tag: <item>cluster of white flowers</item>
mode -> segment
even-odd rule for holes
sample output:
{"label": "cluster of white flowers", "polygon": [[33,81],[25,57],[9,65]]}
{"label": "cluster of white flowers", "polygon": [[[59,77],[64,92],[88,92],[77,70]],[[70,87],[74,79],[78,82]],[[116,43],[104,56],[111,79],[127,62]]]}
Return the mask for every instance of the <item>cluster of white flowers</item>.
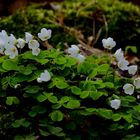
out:
{"label": "cluster of white flowers", "polygon": [[71,45],[71,47],[67,49],[67,51],[70,55],[70,56],[79,60],[79,62],[83,62],[85,60],[85,56],[84,56],[78,52],[80,52],[80,50],[77,45]]}
{"label": "cluster of white flowers", "polygon": [[[12,34],[11,34],[8,36],[7,32],[4,30],[3,29],[0,33],[0,54],[5,55],[3,54],[10,56],[8,57],[12,59],[14,58],[19,54],[18,49],[23,49],[27,42],[29,49],[33,50],[32,51],[32,54],[37,56],[40,52],[40,48],[39,47],[40,45],[38,41],[34,39],[34,36],[27,32],[25,32],[25,39],[20,38],[16,39],[16,37]],[[46,28],[42,28],[40,33],[38,33],[38,38],[42,41],[46,41],[51,38],[51,32],[53,32],[49,29],[48,31]]]}
{"label": "cluster of white flowers", "polygon": [[[122,70],[122,71],[127,70],[129,74],[133,76],[134,75],[135,75],[138,69],[138,66],[136,65],[129,65],[129,62],[125,59],[124,54],[121,48],[117,50],[114,55],[117,61],[118,68]],[[124,93],[128,95],[132,95],[134,92],[135,88],[138,89],[140,89],[140,77],[136,78],[135,78],[133,82],[133,84],[127,83],[123,86]],[[102,40],[103,46],[106,49],[110,50],[115,47],[116,43],[110,36],[109,38],[105,39]],[[110,101],[110,106],[115,109],[115,110],[119,108],[121,104],[121,100],[119,99],[115,99]]]}
{"label": "cluster of white flowers", "polygon": [[127,72],[131,75],[135,75],[137,71],[138,68],[137,65],[130,65],[129,67],[129,62],[126,60],[125,59],[124,54],[121,48],[117,50],[114,55],[117,61],[118,61],[118,65],[119,69],[124,70],[122,71],[127,70],[129,71]]}

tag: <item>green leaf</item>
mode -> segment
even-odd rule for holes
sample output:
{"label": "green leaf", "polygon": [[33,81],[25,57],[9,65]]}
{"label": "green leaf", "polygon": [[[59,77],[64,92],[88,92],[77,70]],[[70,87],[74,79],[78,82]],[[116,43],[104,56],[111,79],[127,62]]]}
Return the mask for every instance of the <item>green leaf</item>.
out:
{"label": "green leaf", "polygon": [[114,88],[114,84],[111,82],[106,82],[104,83],[107,88]]}
{"label": "green leaf", "polygon": [[25,140],[23,136],[18,136],[18,135],[14,137],[14,140]]}
{"label": "green leaf", "polygon": [[52,109],[59,109],[62,105],[59,103],[57,104],[52,105]]}
{"label": "green leaf", "polygon": [[73,109],[81,107],[80,106],[80,102],[77,100],[73,100],[75,99],[71,100],[67,103],[66,107],[70,109]]}
{"label": "green leaf", "polygon": [[97,69],[93,69],[91,73],[90,73],[88,77],[90,78],[94,78],[97,74]]}
{"label": "green leaf", "polygon": [[28,75],[32,73],[33,72],[31,71],[36,69],[36,67],[29,65],[26,67],[22,65],[18,67],[18,71],[23,74],[26,75]]}
{"label": "green leaf", "polygon": [[76,130],[76,124],[73,122],[71,122],[66,125],[67,129],[72,130]]}
{"label": "green leaf", "polygon": [[47,100],[48,97],[44,95],[39,95],[37,98],[37,99],[39,102],[43,102],[43,101]]}
{"label": "green leaf", "polygon": [[37,105],[38,106],[33,106],[32,109],[32,111],[36,112],[40,114],[42,114],[46,112],[47,110],[45,106]]}
{"label": "green leaf", "polygon": [[56,83],[56,87],[60,89],[64,89],[68,87],[69,85],[65,82],[67,81],[57,81]]}
{"label": "green leaf", "polygon": [[31,117],[35,117],[37,114],[37,112],[35,111],[31,111],[27,114]]}
{"label": "green leaf", "polygon": [[98,100],[103,94],[104,96],[104,93],[99,91],[92,91],[94,92],[90,92],[90,97],[94,100]]}
{"label": "green leaf", "polygon": [[125,96],[124,99],[129,102],[136,102],[136,98],[132,96]]}
{"label": "green leaf", "polygon": [[96,114],[96,110],[98,109],[95,108],[86,108],[85,110],[81,110],[80,113],[82,115],[87,116],[91,115],[90,116],[94,114]]}
{"label": "green leaf", "polygon": [[13,60],[8,60],[10,59],[6,60],[2,63],[2,68],[9,71],[10,70],[15,70],[19,67],[17,67],[17,62]]}
{"label": "green leaf", "polygon": [[127,46],[125,49],[126,53],[129,49],[130,50],[134,53],[138,53],[136,52],[138,51],[136,46]]}
{"label": "green leaf", "polygon": [[39,91],[43,88],[39,88],[41,87],[39,86],[35,85],[37,86],[28,86],[24,88],[24,89],[26,93],[29,93],[34,94],[39,92],[37,91]]}
{"label": "green leaf", "polygon": [[77,69],[78,73],[86,74],[90,74],[92,72],[90,71],[94,71],[92,70],[98,66],[96,64],[92,64],[88,62],[84,62],[82,63],[79,65],[78,65]]}
{"label": "green leaf", "polygon": [[84,99],[88,97],[90,93],[90,91],[84,91],[80,94],[80,98]]}
{"label": "green leaf", "polygon": [[48,63],[48,59],[46,59],[47,55],[47,51],[41,51],[38,56],[36,56],[32,55],[32,52],[30,51],[28,51],[23,54],[22,55],[23,60],[24,59],[28,59],[36,61],[39,63],[44,64]]}
{"label": "green leaf", "polygon": [[61,136],[59,137],[64,136],[66,135],[61,131],[64,130],[60,127],[47,126],[49,127],[47,127],[48,129],[51,133],[52,134],[57,136]]}
{"label": "green leaf", "polygon": [[71,89],[72,93],[74,93],[76,95],[80,95],[81,93],[81,89],[75,86],[72,86]]}
{"label": "green leaf", "polygon": [[14,127],[15,128],[17,128],[21,126],[25,127],[29,127],[30,123],[29,121],[28,121],[24,118],[16,120],[12,123],[13,128]]}
{"label": "green leaf", "polygon": [[95,108],[86,108],[85,110],[91,113],[94,112],[96,112],[97,109]]}
{"label": "green leaf", "polygon": [[103,64],[99,66],[98,66],[97,70],[99,74],[106,74],[109,69],[109,64]]}
{"label": "green leaf", "polygon": [[66,96],[64,96],[60,99],[59,103],[62,104],[62,105],[70,100],[70,97]]}
{"label": "green leaf", "polygon": [[16,121],[12,123],[12,126],[15,128],[17,128],[21,126],[21,123],[20,122],[16,120]]}
{"label": "green leaf", "polygon": [[123,117],[119,114],[113,114],[112,117],[113,121],[118,121]]}
{"label": "green leaf", "polygon": [[136,105],[138,106],[134,106],[133,109],[140,113],[140,105]]}
{"label": "green leaf", "polygon": [[9,105],[15,104],[19,104],[20,101],[19,100],[17,97],[13,96],[14,97],[7,97],[6,100],[6,104]]}
{"label": "green leaf", "polygon": [[66,63],[66,58],[64,57],[56,57],[56,59],[54,59],[54,62],[59,65],[62,65]]}
{"label": "green leaf", "polygon": [[41,129],[39,129],[40,134],[43,136],[49,136],[50,134],[50,133]]}
{"label": "green leaf", "polygon": [[98,110],[98,114],[104,118],[109,119],[111,119],[113,114],[112,110],[104,109],[98,109],[97,112]]}
{"label": "green leaf", "polygon": [[57,97],[55,96],[52,96],[48,97],[48,100],[52,103],[57,103],[58,101]]}
{"label": "green leaf", "polygon": [[125,114],[127,115],[122,115],[123,118],[129,123],[131,123],[133,121],[132,116],[132,114]]}
{"label": "green leaf", "polygon": [[24,137],[26,138],[23,140],[35,140],[36,138],[36,137],[32,135],[28,135]]}
{"label": "green leaf", "polygon": [[22,124],[23,127],[29,127],[30,126],[30,122],[25,120]]}
{"label": "green leaf", "polygon": [[64,116],[62,112],[60,111],[52,111],[54,112],[50,113],[50,116],[53,121],[62,121]]}
{"label": "green leaf", "polygon": [[67,62],[65,63],[65,67],[70,67],[77,64],[77,60],[74,58],[67,56],[65,57],[67,58],[65,58]]}

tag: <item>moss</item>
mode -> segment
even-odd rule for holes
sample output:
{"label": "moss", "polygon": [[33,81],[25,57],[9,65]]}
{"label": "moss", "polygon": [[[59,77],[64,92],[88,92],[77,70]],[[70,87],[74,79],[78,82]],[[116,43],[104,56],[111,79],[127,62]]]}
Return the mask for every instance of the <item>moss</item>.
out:
{"label": "moss", "polygon": [[[137,47],[140,53],[140,48],[138,48],[140,45],[139,39],[140,37],[140,8],[136,6],[131,3],[127,3],[121,2],[118,0],[101,0],[103,1],[98,0],[96,3],[94,0],[93,4],[90,0],[85,2],[83,1],[82,0],[80,4],[75,4],[73,8],[74,10],[71,12],[67,10],[66,19],[65,17],[65,22],[68,26],[72,26],[69,24],[74,23],[76,24],[72,25],[76,28],[80,30],[84,30],[83,32],[85,33],[85,37],[90,36],[93,32],[93,22],[95,22],[95,30],[96,34],[102,27],[102,32],[100,36],[99,40],[96,45],[97,47],[98,45],[99,48],[101,39],[105,37],[106,36],[110,36],[114,38],[117,42],[117,46],[124,48],[125,46],[132,45],[137,46]],[[106,29],[105,22],[107,23],[107,27]],[[70,7],[73,5],[69,3]],[[75,23],[73,19],[76,19]],[[108,32],[105,31],[108,29]]]}
{"label": "moss", "polygon": [[[71,27],[77,30],[80,30],[83,35],[85,39],[86,44],[88,37],[92,35],[99,36],[99,38],[95,45],[95,47],[101,48],[102,46],[100,42],[102,38],[109,36],[113,37],[117,42],[117,46],[124,48],[127,46],[137,46],[140,53],[140,47],[139,49],[140,44],[139,40],[140,36],[140,8],[130,3],[125,3],[118,0],[99,0],[95,1],[89,0],[74,0],[73,2],[69,0],[66,0],[62,3],[56,3],[61,6],[61,10],[54,10],[50,4],[46,3],[39,5],[34,4],[25,9],[21,10],[17,12],[13,15],[8,17],[2,18],[0,21],[0,30],[4,29],[11,33],[12,33],[19,37],[24,37],[24,32],[28,31],[35,35],[39,32],[42,27],[51,28],[53,31],[53,35],[51,40],[50,40],[53,45],[58,45],[56,44],[67,42],[70,44],[77,43],[76,39],[74,35],[70,34],[70,32],[65,30],[65,26]],[[99,33],[100,29],[101,31],[100,35]]]}
{"label": "moss", "polygon": [[0,30],[6,30],[9,34],[12,33],[16,36],[19,37],[24,37],[24,32],[29,32],[36,36],[39,31],[40,33],[40,29],[43,28],[43,27],[52,29],[53,32],[51,33],[53,34],[51,40],[50,40],[53,45],[57,45],[60,41],[61,42],[63,43],[68,42],[68,44],[75,43],[76,41],[76,40],[72,35],[65,33],[64,32],[64,28],[61,26],[57,24],[53,24],[54,20],[53,14],[54,14],[52,10],[46,10],[42,8],[44,6],[37,5],[33,5],[27,8],[28,9],[21,10],[15,13],[15,14],[5,18],[1,19],[0,24]]}

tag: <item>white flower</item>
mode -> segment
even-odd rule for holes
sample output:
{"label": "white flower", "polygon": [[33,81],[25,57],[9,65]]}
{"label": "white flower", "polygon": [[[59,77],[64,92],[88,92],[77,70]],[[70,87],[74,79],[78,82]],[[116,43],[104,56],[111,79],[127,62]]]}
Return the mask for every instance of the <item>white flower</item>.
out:
{"label": "white flower", "polygon": [[125,84],[123,87],[125,93],[129,95],[132,95],[134,92],[134,86],[131,84]]}
{"label": "white flower", "polygon": [[121,100],[117,99],[112,100],[110,102],[110,106],[116,110],[119,109],[119,108],[121,104]]}
{"label": "white flower", "polygon": [[110,36],[109,38],[105,39],[102,40],[103,47],[110,50],[114,47],[115,47],[116,43]]}
{"label": "white flower", "polygon": [[40,47],[38,46],[40,46],[38,41],[33,39],[34,40],[30,40],[28,44],[28,47],[31,49],[35,49]]}
{"label": "white flower", "polygon": [[41,78],[37,78],[37,82],[39,83],[43,83],[42,82]]}
{"label": "white flower", "polygon": [[25,32],[25,40],[27,44],[30,40],[34,39],[33,38],[33,34],[32,36],[29,32]]}
{"label": "white flower", "polygon": [[129,62],[127,60],[123,59],[124,60],[120,60],[118,63],[118,67],[122,70],[127,70],[128,68],[128,66]]}
{"label": "white flower", "polygon": [[8,57],[12,59],[14,58],[18,55],[18,51],[16,47],[12,45],[10,45],[6,48],[5,53],[5,54],[10,56]]}
{"label": "white flower", "polygon": [[81,63],[85,60],[85,56],[84,56],[80,54],[78,54],[76,58],[80,61],[78,62],[82,62]]}
{"label": "white flower", "polygon": [[46,70],[44,70],[43,74],[42,72],[39,78],[37,78],[37,82],[41,83],[42,82],[46,82],[50,80],[51,78],[51,77],[50,73]]}
{"label": "white flower", "polygon": [[140,88],[140,77],[137,78],[133,80],[135,81],[133,83],[137,90],[138,89]]}
{"label": "white flower", "polygon": [[16,45],[16,41],[17,41],[14,35],[12,34],[11,33],[8,39],[8,43],[11,45]]}
{"label": "white flower", "polygon": [[6,31],[4,30],[3,29],[0,33],[0,53],[3,54],[4,50],[6,47],[8,43],[8,36]]}
{"label": "white flower", "polygon": [[0,54],[3,54],[4,50],[4,44],[5,44],[3,40],[0,38]]}
{"label": "white flower", "polygon": [[74,45],[71,45],[71,47],[67,49],[67,51],[71,56],[76,57],[80,50],[79,50],[78,46]]}
{"label": "white flower", "polygon": [[140,95],[137,95],[137,99],[140,99]]}
{"label": "white flower", "polygon": [[132,75],[135,75],[136,71],[137,73],[138,66],[136,65],[131,65],[133,66],[129,66],[128,69],[128,73]]}
{"label": "white flower", "polygon": [[51,36],[52,30],[48,29],[48,31],[46,28],[42,28],[40,33],[38,33],[38,37],[43,41],[45,41],[51,38]]}
{"label": "white flower", "polygon": [[32,49],[32,54],[36,56],[40,53],[40,48],[36,48]]}
{"label": "white flower", "polygon": [[124,55],[122,49],[121,48],[117,50],[114,55],[117,61],[125,60],[124,59]]}
{"label": "white flower", "polygon": [[17,40],[17,47],[22,49],[25,45],[25,43],[26,43],[24,39],[20,38],[18,39]]}

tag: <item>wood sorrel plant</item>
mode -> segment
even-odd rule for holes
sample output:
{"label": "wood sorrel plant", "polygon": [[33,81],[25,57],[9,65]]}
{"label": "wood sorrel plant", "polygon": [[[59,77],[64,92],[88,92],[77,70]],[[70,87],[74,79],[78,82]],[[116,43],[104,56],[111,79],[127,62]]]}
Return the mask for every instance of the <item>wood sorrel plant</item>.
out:
{"label": "wood sorrel plant", "polygon": [[[38,35],[39,38],[35,37],[26,31],[25,35],[25,39],[17,39],[12,35],[8,36],[5,30],[0,33],[0,49],[1,53],[0,62],[0,88],[0,110],[1,108],[0,117],[0,134],[1,138],[8,140],[14,139],[19,140],[27,139],[31,140],[40,139],[62,139],[71,140],[80,139],[78,140],[87,139],[103,139],[110,138],[114,136],[118,139],[139,138],[140,108],[138,96],[140,85],[140,78],[136,78],[133,83],[132,79],[124,77],[115,73],[113,69],[109,64],[110,58],[105,56],[99,57],[93,55],[86,57],[81,54],[79,49],[76,45],[72,45],[66,52],[53,48],[49,50],[45,50],[41,44],[48,44],[47,40],[51,37],[51,30],[43,28]],[[124,61],[123,52],[121,51],[114,54],[117,60],[119,69],[123,67],[128,70],[130,66],[125,64],[119,65],[119,61]],[[136,68],[133,67],[130,74],[135,74]],[[120,55],[123,59],[117,59]],[[107,46],[106,48],[111,48],[111,46]],[[133,94],[131,87],[133,87]],[[114,44],[113,40],[110,41]],[[108,42],[107,44],[113,44]]]}

